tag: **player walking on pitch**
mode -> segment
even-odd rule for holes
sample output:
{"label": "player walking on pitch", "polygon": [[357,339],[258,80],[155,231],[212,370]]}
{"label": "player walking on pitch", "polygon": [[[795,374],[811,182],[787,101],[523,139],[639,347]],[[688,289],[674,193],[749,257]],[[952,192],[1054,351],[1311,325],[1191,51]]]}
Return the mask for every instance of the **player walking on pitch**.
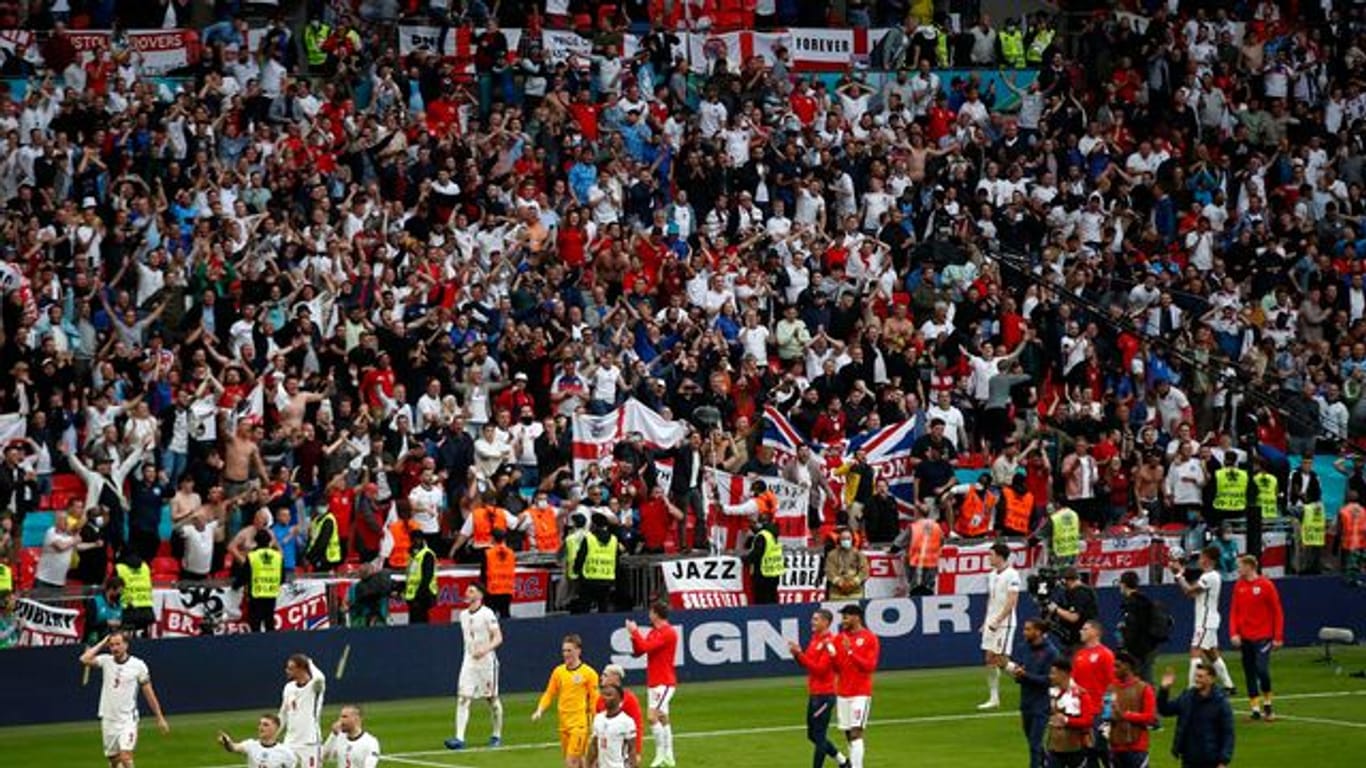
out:
{"label": "player walking on pitch", "polygon": [[577,634],[569,634],[562,640],[562,657],[565,661],[555,668],[532,716],[532,721],[538,721],[553,699],[558,699],[559,734],[566,768],[582,768],[588,745],[590,718],[595,711],[599,690],[599,677],[595,670],[582,661],[582,640]]}
{"label": "player walking on pitch", "polygon": [[834,758],[841,767],[847,765],[847,760],[828,738],[828,727],[836,705],[836,677],[835,673],[836,635],[830,631],[834,617],[827,609],[819,609],[811,617],[812,636],[805,651],[796,641],[789,641],[789,648],[794,660],[807,671],[808,681],[807,735],[814,748],[811,768],[822,768],[827,756]]}
{"label": "player walking on pitch", "polygon": [[[128,638],[116,631],[84,651],[79,660],[86,667],[99,669],[103,675],[98,711],[102,729],[104,752],[111,768],[133,768],[138,734],[138,714],[137,695],[141,691],[156,719],[159,730],[164,734],[170,730],[151,682],[148,667],[141,659],[130,655]],[[107,648],[108,653],[100,653]]]}
{"label": "player walking on pitch", "polygon": [[245,755],[247,759],[247,768],[296,768],[298,764],[298,756],[289,748],[277,742],[281,725],[279,716],[268,713],[261,716],[258,721],[257,738],[236,742],[224,731],[218,731],[217,739],[227,752]]}
{"label": "player walking on pitch", "polygon": [[650,607],[649,617],[652,628],[644,634],[634,621],[626,621],[625,626],[631,638],[633,656],[645,655],[647,659],[648,717],[655,742],[655,757],[649,768],[672,768],[675,764],[672,729],[670,717],[670,705],[676,691],[677,681],[675,663],[678,641],[677,632],[668,621],[669,607],[667,603],[657,602]]}
{"label": "player walking on pitch", "polygon": [[467,608],[458,615],[463,637],[464,655],[458,682],[458,694],[454,737],[445,741],[446,748],[454,750],[464,749],[472,699],[488,700],[491,709],[492,733],[489,742],[490,747],[500,747],[504,710],[498,691],[499,665],[496,650],[501,646],[503,639],[497,614],[485,604],[485,587],[480,584],[472,584],[466,590]]}
{"label": "player walking on pitch", "polygon": [[845,733],[849,746],[849,765],[853,768],[863,768],[865,746],[863,737],[870,713],[874,672],[878,663],[880,644],[877,636],[863,625],[864,613],[860,604],[849,604],[841,608],[842,630],[835,642],[836,649],[835,668],[838,677],[836,688],[836,709],[837,727]]}
{"label": "player walking on pitch", "polygon": [[294,654],[287,660],[285,671],[288,682],[284,685],[279,717],[285,732],[283,743],[297,755],[299,768],[322,768],[321,750],[322,745],[321,728],[321,717],[326,687],[326,678],[309,657],[303,654]]}
{"label": "player walking on pitch", "polygon": [[1218,632],[1221,622],[1219,607],[1222,580],[1217,568],[1221,553],[1217,547],[1211,546],[1201,550],[1198,560],[1201,573],[1194,583],[1187,581],[1180,562],[1172,561],[1171,570],[1184,593],[1194,601],[1194,631],[1190,646],[1189,687],[1195,687],[1197,670],[1202,660],[1206,661],[1216,674],[1220,686],[1230,693],[1235,688],[1228,669],[1218,649]]}
{"label": "player walking on pitch", "polygon": [[600,689],[600,695],[605,705],[605,710],[596,714],[593,723],[593,738],[588,750],[587,761],[588,768],[637,768],[639,757],[636,752],[636,723],[622,708],[622,688],[615,683],[603,683]]}
{"label": "player walking on pitch", "polygon": [[380,743],[373,734],[365,732],[363,722],[363,713],[358,705],[344,705],[338,719],[333,725],[329,736],[323,747],[323,752],[326,757],[334,761],[339,768],[378,768],[381,757]]}
{"label": "player walking on pitch", "polygon": [[989,699],[976,707],[981,711],[1000,707],[1000,682],[1001,670],[1011,653],[1016,626],[1016,609],[1022,586],[1022,582],[1018,572],[1009,563],[1010,550],[1007,544],[997,543],[991,549],[989,560],[992,569],[988,576],[988,597],[986,615],[981,631],[982,637],[980,648],[984,651],[989,691]]}

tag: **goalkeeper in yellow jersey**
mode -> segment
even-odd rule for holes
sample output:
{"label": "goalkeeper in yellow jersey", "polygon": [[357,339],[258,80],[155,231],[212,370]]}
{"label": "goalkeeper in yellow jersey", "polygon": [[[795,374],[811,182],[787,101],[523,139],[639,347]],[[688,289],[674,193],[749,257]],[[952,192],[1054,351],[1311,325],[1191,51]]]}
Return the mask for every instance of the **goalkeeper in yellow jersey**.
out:
{"label": "goalkeeper in yellow jersey", "polygon": [[569,634],[562,640],[563,663],[555,668],[532,716],[533,721],[539,720],[554,698],[558,696],[559,734],[566,768],[583,768],[588,745],[590,721],[595,712],[599,690],[598,673],[582,661],[582,640],[577,634]]}

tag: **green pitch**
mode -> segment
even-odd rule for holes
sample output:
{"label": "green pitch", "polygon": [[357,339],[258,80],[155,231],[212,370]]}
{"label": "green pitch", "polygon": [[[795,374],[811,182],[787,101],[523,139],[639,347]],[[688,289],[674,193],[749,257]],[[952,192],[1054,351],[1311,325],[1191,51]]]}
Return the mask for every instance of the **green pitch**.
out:
{"label": "green pitch", "polygon": [[[1003,680],[1004,704],[999,712],[978,713],[974,706],[985,698],[985,681],[980,670],[959,668],[881,674],[878,678],[867,741],[868,768],[916,766],[1017,766],[1025,763],[1024,741],[1019,728],[1014,684]],[[1342,673],[1315,661],[1317,650],[1279,651],[1272,672],[1277,685],[1277,723],[1257,723],[1239,711],[1235,765],[1277,767],[1313,764],[1313,768],[1360,767],[1366,748],[1366,681],[1344,673],[1366,667],[1366,648],[1339,651]],[[810,765],[810,750],[804,736],[805,680],[796,677],[682,685],[673,705],[678,765],[738,768]],[[452,734],[453,699],[419,699],[365,704],[367,728],[380,739],[390,766],[432,766],[438,768],[554,768],[561,765],[553,715],[532,724],[533,695],[506,696],[505,747],[487,750],[488,707],[475,704],[468,738],[473,750],[446,752],[440,742]],[[169,712],[172,734],[163,736],[145,719],[137,754],[138,768],[229,768],[246,762],[217,748],[212,736],[221,727],[238,739],[254,735],[256,711],[180,716]],[[101,766],[99,726],[93,718],[87,722],[0,729],[1,763],[16,766]],[[1168,747],[1174,730],[1169,724],[1154,736],[1153,766],[1174,766]],[[1167,657],[1157,668],[1174,663],[1184,681],[1185,658]],[[330,724],[343,701],[328,700],[325,717]],[[153,680],[162,691],[174,688],[180,682],[157,677]],[[643,700],[643,679],[627,680]],[[262,702],[262,712],[275,710],[279,702]],[[648,737],[645,744],[646,763],[654,754]],[[1234,676],[1241,686],[1241,671],[1232,657]],[[1246,699],[1240,695],[1234,703],[1245,711]]]}

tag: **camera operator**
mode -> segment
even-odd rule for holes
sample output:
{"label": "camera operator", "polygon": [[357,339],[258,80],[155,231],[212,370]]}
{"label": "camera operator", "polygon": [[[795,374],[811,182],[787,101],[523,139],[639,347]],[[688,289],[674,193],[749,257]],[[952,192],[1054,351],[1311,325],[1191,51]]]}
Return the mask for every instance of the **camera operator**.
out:
{"label": "camera operator", "polygon": [[1082,582],[1076,567],[1069,567],[1063,570],[1061,585],[1052,594],[1042,608],[1053,635],[1065,652],[1069,654],[1081,644],[1080,631],[1085,622],[1098,618],[1097,596],[1093,588]]}

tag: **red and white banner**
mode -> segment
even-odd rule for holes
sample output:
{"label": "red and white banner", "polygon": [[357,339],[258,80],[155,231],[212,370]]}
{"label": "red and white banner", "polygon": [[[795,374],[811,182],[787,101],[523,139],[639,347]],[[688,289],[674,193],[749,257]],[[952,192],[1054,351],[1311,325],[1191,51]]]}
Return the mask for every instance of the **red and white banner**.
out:
{"label": "red and white banner", "polygon": [[1125,537],[1111,537],[1084,540],[1082,552],[1078,556],[1076,566],[1081,572],[1089,572],[1089,584],[1094,587],[1116,586],[1122,574],[1127,571],[1135,571],[1142,585],[1150,582],[1149,573],[1153,555],[1153,537],[1146,533]]}
{"label": "red and white banner", "polygon": [[714,556],[667,561],[660,564],[665,586],[672,607],[678,609],[702,609],[743,607],[749,604],[743,577],[744,567],[740,558],[731,556]]}
{"label": "red and white banner", "polygon": [[741,544],[749,527],[750,515],[726,514],[723,505],[740,505],[751,498],[750,485],[755,480],[763,480],[767,487],[778,497],[778,509],[774,519],[780,543],[785,547],[805,548],[808,543],[807,511],[809,496],[809,487],[778,478],[736,475],[719,470],[708,470],[704,482],[711,491],[708,495],[708,516],[709,538],[714,549],[718,551],[735,551]]}
{"label": "red and white banner", "polygon": [[[439,569],[436,574],[438,590],[436,599],[429,612],[429,622],[436,624],[454,622],[460,610],[466,607],[465,590],[480,579],[480,570],[475,567],[456,567]],[[548,570],[517,567],[515,574],[515,587],[510,611],[512,616],[518,618],[532,618],[545,616],[547,598],[550,587],[550,574]],[[406,603],[402,599],[400,594],[391,598],[389,604],[389,624],[408,624],[408,612]],[[395,584],[402,584],[405,578],[401,574],[394,577]]]}
{"label": "red and white banner", "polygon": [[903,598],[908,596],[909,590],[906,578],[906,563],[904,555],[893,555],[883,551],[864,551],[869,563],[869,577],[865,585],[865,599]]}
{"label": "red and white banner", "polygon": [[[150,631],[152,636],[163,638],[200,636],[204,634],[203,623],[206,616],[213,616],[214,634],[246,633],[250,631],[242,590],[225,587],[187,585],[178,589],[154,589],[153,606],[156,622]],[[282,631],[328,629],[331,625],[328,601],[328,586],[340,580],[326,579],[302,579],[282,584],[275,608],[275,629]]]}
{"label": "red and white banner", "polygon": [[575,415],[573,421],[572,453],[576,480],[582,482],[589,472],[589,467],[595,464],[605,472],[613,464],[613,448],[634,433],[642,434],[644,443],[652,449],[670,449],[682,442],[688,433],[685,422],[667,419],[634,398],[603,416]]}
{"label": "red and white banner", "polygon": [[[1263,550],[1260,559],[1261,573],[1269,578],[1281,578],[1285,576],[1291,550],[1289,535],[1284,531],[1269,531],[1263,533]],[[1161,543],[1162,547],[1185,547],[1185,534],[1177,532],[1163,532],[1154,536],[1154,540]],[[1239,553],[1246,552],[1246,538],[1244,533],[1233,533],[1232,537]],[[1172,583],[1173,579],[1169,570],[1163,569],[1161,583]]]}
{"label": "red and white banner", "polygon": [[63,608],[26,599],[18,599],[13,615],[18,624],[19,634],[17,644],[21,646],[42,646],[75,644],[80,641],[82,613],[79,609]]}
{"label": "red and white banner", "polygon": [[[991,568],[989,556],[994,541],[968,545],[947,543],[942,547],[937,578],[937,594],[947,595],[986,594],[989,575]],[[1023,541],[1008,541],[1011,551],[1010,564],[1021,571],[1035,566],[1038,548],[1028,548]]]}
{"label": "red and white banner", "polygon": [[[138,71],[145,75],[161,75],[197,62],[200,50],[198,35],[191,29],[145,29],[125,31],[124,36],[128,49],[136,54]],[[112,36],[109,31],[81,30],[68,32],[70,41],[78,53],[92,52],[101,53],[111,48]],[[28,30],[9,30],[0,35],[0,47],[13,51],[18,44],[24,45],[32,52],[37,44],[36,34]]]}

